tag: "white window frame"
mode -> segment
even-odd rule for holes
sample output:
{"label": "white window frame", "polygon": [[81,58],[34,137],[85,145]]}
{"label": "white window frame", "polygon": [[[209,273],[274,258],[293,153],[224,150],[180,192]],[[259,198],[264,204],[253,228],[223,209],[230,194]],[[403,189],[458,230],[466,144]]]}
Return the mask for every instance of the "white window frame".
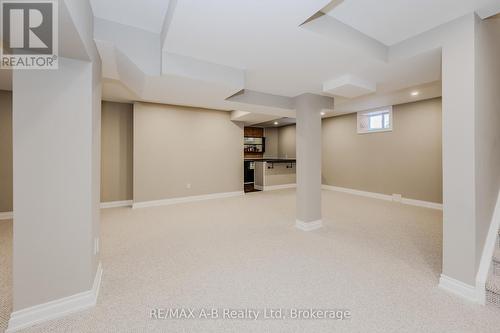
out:
{"label": "white window frame", "polygon": [[[393,131],[393,108],[394,107],[390,106],[383,107],[364,111],[357,112],[357,133],[360,134],[376,133]],[[390,125],[388,128],[374,129],[365,129],[361,128],[361,119],[385,113],[389,113]]]}

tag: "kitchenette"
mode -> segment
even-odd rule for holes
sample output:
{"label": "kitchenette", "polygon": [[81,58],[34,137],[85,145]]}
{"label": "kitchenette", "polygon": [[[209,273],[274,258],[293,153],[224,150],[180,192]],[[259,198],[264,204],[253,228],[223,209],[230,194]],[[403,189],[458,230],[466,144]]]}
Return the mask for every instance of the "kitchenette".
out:
{"label": "kitchenette", "polygon": [[269,128],[245,127],[244,144],[244,184],[245,192],[265,191],[295,187],[296,183],[296,160],[287,156],[279,156],[277,128]]}

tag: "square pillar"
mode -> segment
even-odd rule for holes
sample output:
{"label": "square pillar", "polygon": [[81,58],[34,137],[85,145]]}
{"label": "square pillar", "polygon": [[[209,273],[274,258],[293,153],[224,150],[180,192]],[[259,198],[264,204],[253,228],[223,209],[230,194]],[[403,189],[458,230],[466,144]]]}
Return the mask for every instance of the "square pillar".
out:
{"label": "square pillar", "polygon": [[100,66],[90,62],[59,58],[59,70],[15,70],[13,76],[13,154],[14,174],[13,181],[14,195],[13,280],[13,312],[9,325],[10,331],[26,326],[35,321],[44,319],[44,310],[54,312],[75,311],[95,304],[100,273],[98,249],[100,149]]}
{"label": "square pillar", "polygon": [[321,138],[321,113],[323,109],[333,109],[333,99],[328,97],[311,94],[304,94],[295,98],[294,102],[295,104],[297,123],[296,127],[297,187],[297,206],[296,227],[305,231],[309,231],[317,229],[322,226],[321,204],[321,147],[322,143]]}

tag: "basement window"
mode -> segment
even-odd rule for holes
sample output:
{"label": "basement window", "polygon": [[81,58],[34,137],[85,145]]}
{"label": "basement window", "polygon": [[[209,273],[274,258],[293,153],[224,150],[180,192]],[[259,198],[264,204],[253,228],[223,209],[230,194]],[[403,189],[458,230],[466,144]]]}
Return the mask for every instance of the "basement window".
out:
{"label": "basement window", "polygon": [[357,128],[358,134],[363,134],[368,133],[379,132],[392,131],[392,106],[382,108],[360,112],[357,113]]}

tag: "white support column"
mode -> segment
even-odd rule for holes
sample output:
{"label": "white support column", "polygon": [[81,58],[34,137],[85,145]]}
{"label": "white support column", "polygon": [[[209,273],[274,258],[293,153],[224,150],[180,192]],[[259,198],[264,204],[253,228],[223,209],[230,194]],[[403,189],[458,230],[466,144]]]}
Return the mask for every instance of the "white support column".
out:
{"label": "white support column", "polygon": [[474,173],[475,145],[475,21],[474,15],[469,15],[456,22],[454,33],[450,35],[443,46],[442,87],[443,139],[443,270],[441,280],[441,286],[447,285],[449,281],[457,280],[472,287],[475,283],[476,266],[475,259],[475,177]]}
{"label": "white support column", "polygon": [[312,94],[304,94],[295,98],[296,117],[297,121],[296,129],[297,187],[297,206],[296,227],[302,230],[307,231],[318,229],[322,226],[321,203],[321,111],[324,109],[333,109],[333,99],[331,98]]}
{"label": "white support column", "polygon": [[443,44],[442,59],[443,149],[443,270],[440,281],[441,287],[473,301],[480,301],[484,294],[484,286],[488,273],[497,232],[496,227],[492,228],[493,234],[488,235],[493,219],[500,181],[498,141],[500,137],[498,127],[500,118],[498,110],[499,101],[498,94],[500,83],[499,47],[497,42],[499,37],[498,29],[500,25],[496,19],[482,21],[476,14],[469,14],[453,22],[451,32]]}
{"label": "white support column", "polygon": [[9,332],[55,317],[86,308],[95,304],[101,273],[97,248],[99,222],[100,94],[100,67],[92,62],[59,58],[59,70],[17,70],[13,76],[13,100],[14,202],[13,311],[9,324]]}

